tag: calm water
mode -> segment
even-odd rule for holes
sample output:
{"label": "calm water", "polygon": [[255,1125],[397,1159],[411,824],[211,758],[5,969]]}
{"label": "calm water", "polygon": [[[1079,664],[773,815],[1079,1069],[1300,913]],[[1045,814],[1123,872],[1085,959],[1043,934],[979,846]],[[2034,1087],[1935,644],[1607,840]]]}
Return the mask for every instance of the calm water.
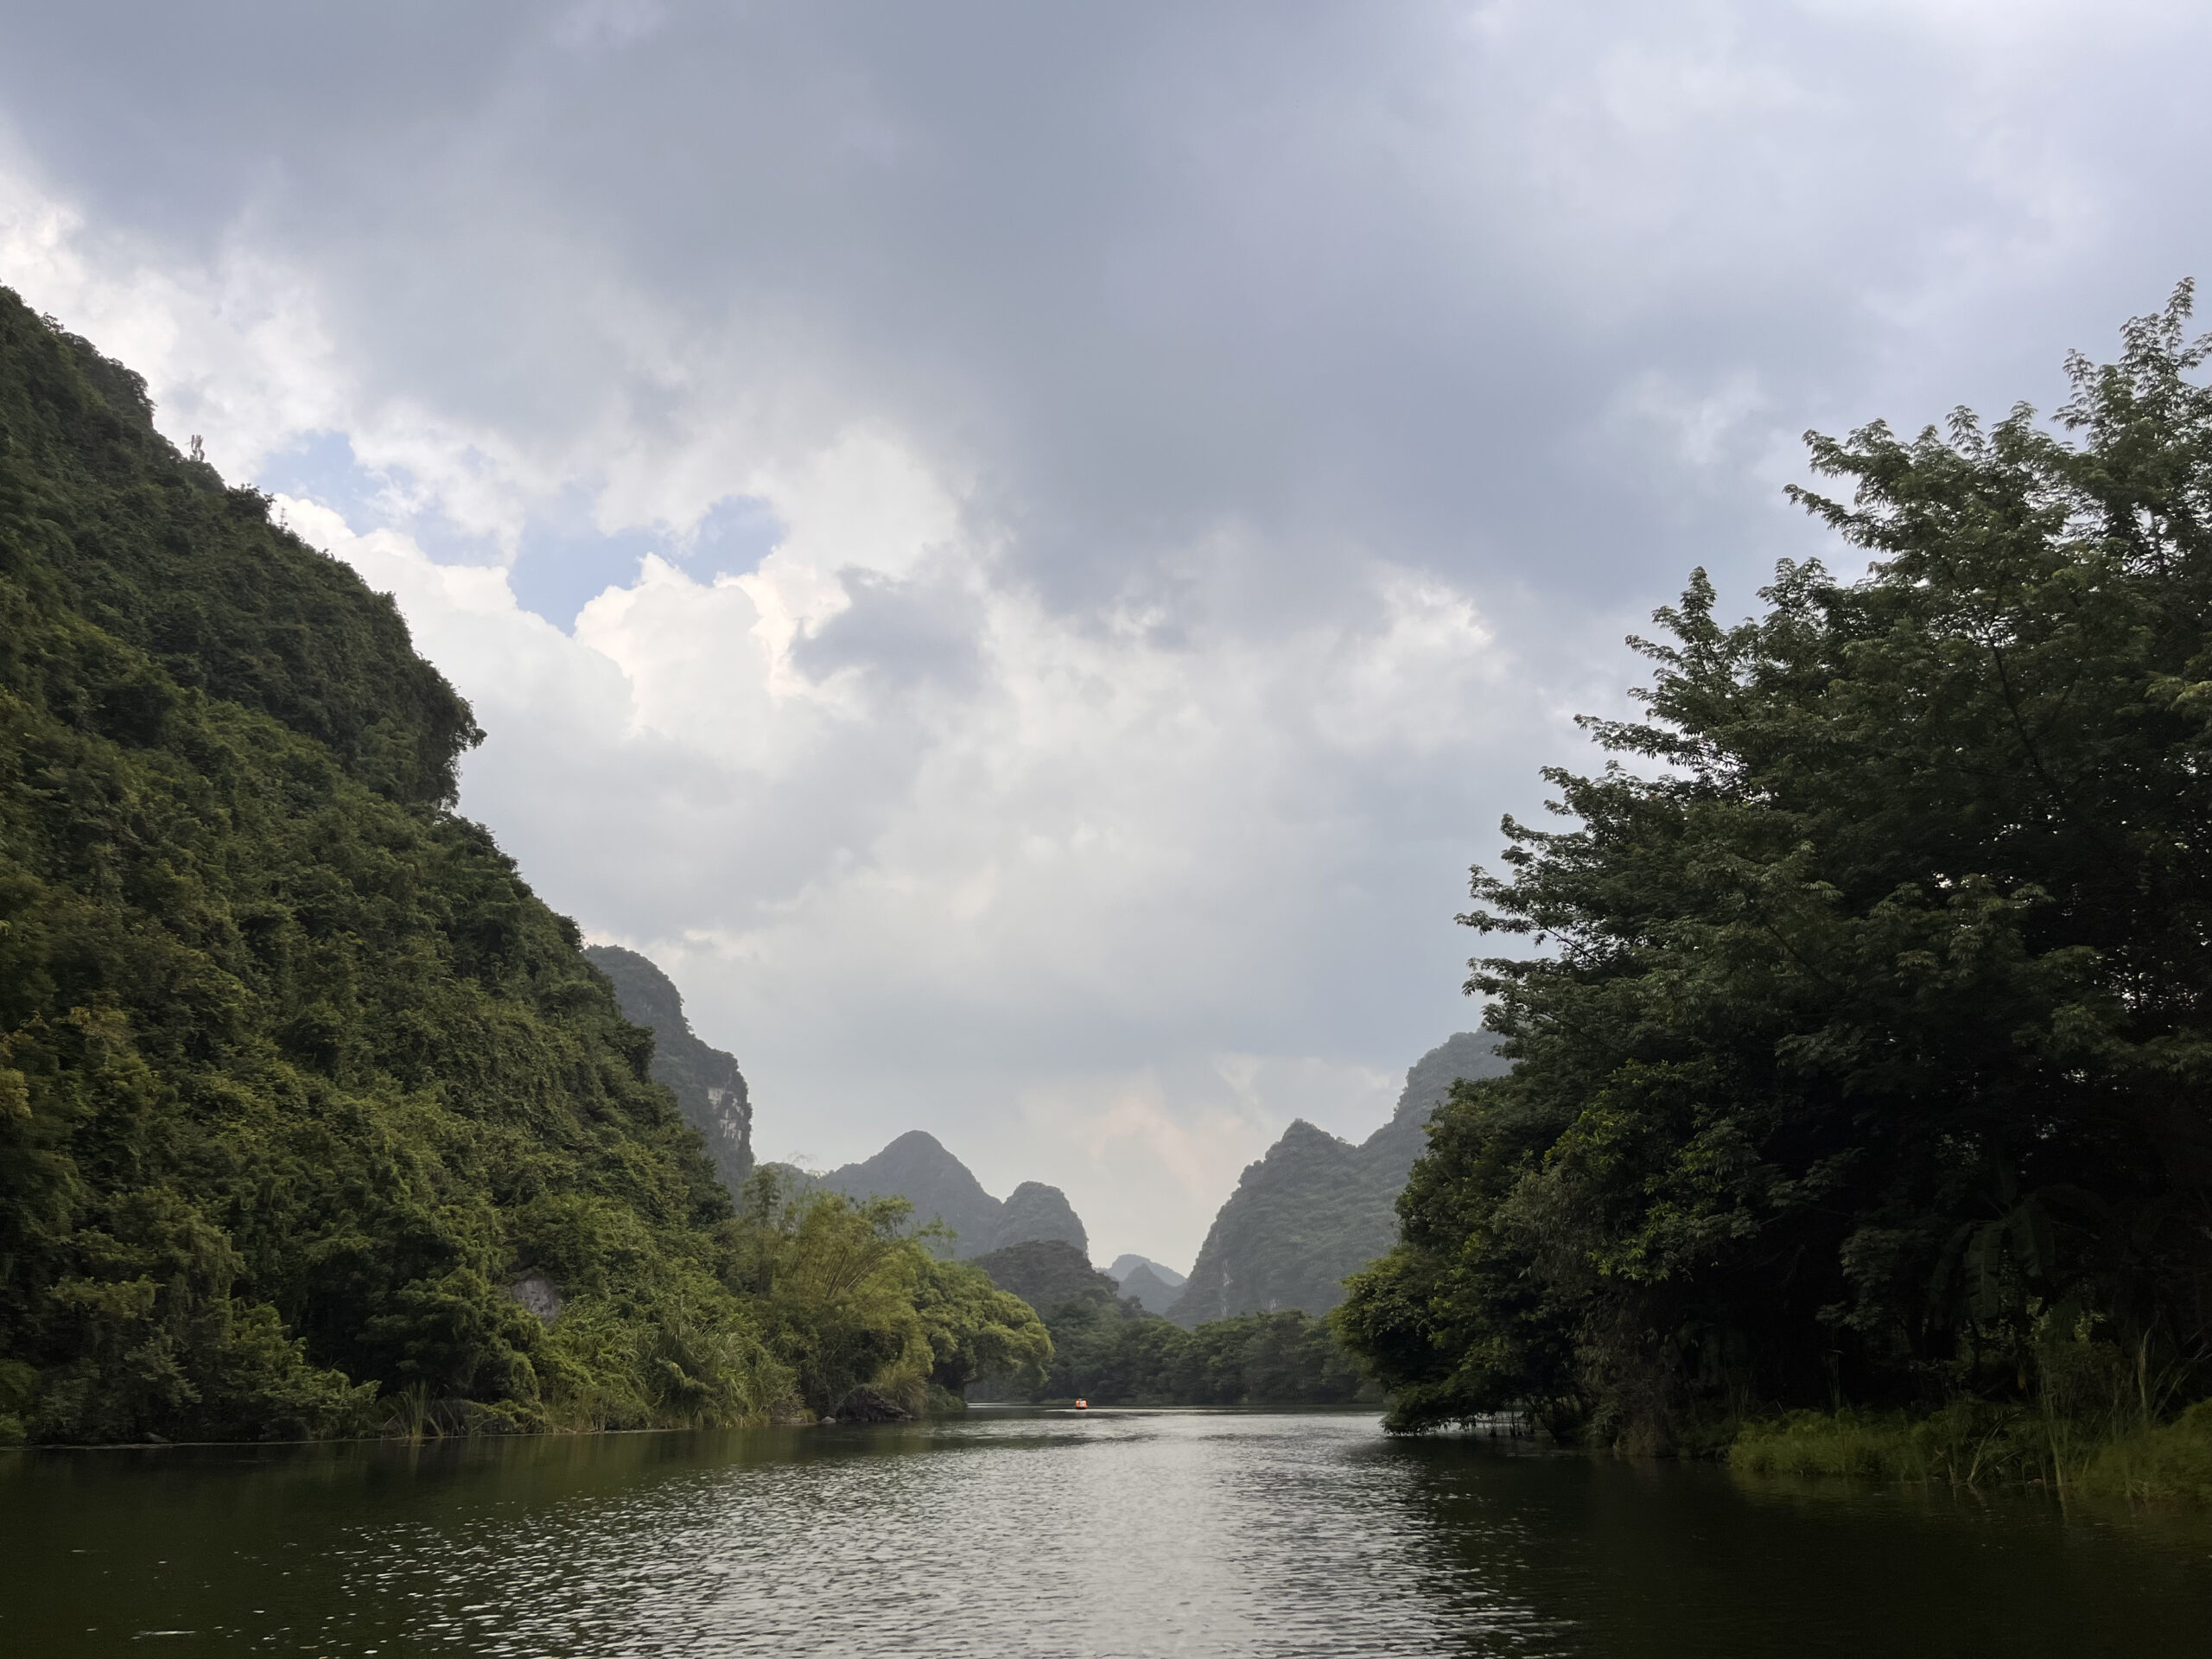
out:
{"label": "calm water", "polygon": [[2041,1500],[1743,1483],[1713,1467],[1643,1466],[1480,1441],[1389,1442],[1370,1415],[1144,1414],[991,1414],[935,1427],[588,1438],[407,1448],[200,1449],[0,1454],[0,1653],[13,1656],[182,1653],[586,1655],[2212,1655],[2212,1522],[2199,1516],[2067,1510]]}

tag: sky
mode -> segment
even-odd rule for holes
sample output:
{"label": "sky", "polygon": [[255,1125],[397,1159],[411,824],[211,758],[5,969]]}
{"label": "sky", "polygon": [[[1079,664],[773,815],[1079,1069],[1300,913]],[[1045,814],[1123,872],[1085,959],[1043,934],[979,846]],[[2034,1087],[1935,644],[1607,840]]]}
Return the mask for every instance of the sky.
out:
{"label": "sky", "polygon": [[760,1153],[826,1168],[925,1128],[1001,1195],[1023,1179],[1064,1188],[1104,1261],[1131,1249],[1185,1270],[1239,1171],[1298,1116],[1356,1140],[1385,1121],[1408,1065],[1481,1012],[1464,996],[1467,867],[1497,856],[1501,815],[1543,816],[1542,766],[1598,764],[1574,715],[1619,712],[1640,665],[1624,643],[1703,565],[1739,614],[1781,557],[1856,562],[1788,502],[1806,433],[2061,401],[2067,351],[2110,355],[2121,323],[2212,268],[2212,102],[2201,96],[2212,11],[2183,4],[1971,0],[1719,3],[764,3],[0,4],[0,282],[147,377],[162,431],[272,494],[289,526],[397,598],[420,648],[472,702],[490,737],[464,766],[461,797],[555,908],[659,962],[752,1084]]}

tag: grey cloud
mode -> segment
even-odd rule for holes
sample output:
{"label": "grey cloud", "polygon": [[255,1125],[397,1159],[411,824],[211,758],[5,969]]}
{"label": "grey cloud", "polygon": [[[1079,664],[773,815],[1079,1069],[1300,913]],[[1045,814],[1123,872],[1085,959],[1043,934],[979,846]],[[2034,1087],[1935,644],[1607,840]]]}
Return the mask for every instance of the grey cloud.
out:
{"label": "grey cloud", "polygon": [[[2041,100],[1954,48],[1819,9],[1265,5],[1073,9],[1012,5],[670,8],[660,28],[602,51],[569,51],[544,8],[211,9],[19,8],[0,88],[29,148],[91,202],[188,245],[236,234],[298,256],[326,276],[371,378],[556,444],[589,412],[664,435],[693,420],[713,381],[804,358],[810,372],[972,464],[1033,579],[1073,606],[1155,580],[1160,556],[1228,519],[1249,526],[1301,580],[1325,583],[1344,537],[1485,582],[1516,576],[1560,605],[1590,586],[1711,556],[1751,569],[1765,562],[1764,503],[1683,496],[1661,439],[1589,441],[1621,386],[1655,371],[1693,382],[1743,371],[1768,387],[1767,426],[1938,414],[1953,385],[2000,398],[2052,384],[2057,344],[2099,339],[2196,262],[2203,238],[2148,207],[2204,118],[2179,99],[2128,100],[2138,142],[2115,151],[2094,96]],[[609,310],[640,307],[724,345],[724,364],[640,361]],[[1965,270],[1973,308],[1944,290]]]}
{"label": "grey cloud", "polygon": [[980,665],[979,636],[983,608],[966,584],[948,576],[897,579],[860,568],[840,573],[851,602],[848,607],[794,645],[791,660],[801,671],[817,679],[855,667],[873,677],[881,688],[895,692],[909,691],[926,683],[950,690],[964,690],[975,684]]}
{"label": "grey cloud", "polygon": [[[699,527],[594,517],[620,468],[741,430],[696,506],[747,488],[745,443],[819,444],[855,424],[893,432],[960,488],[992,582],[1040,603],[1074,640],[1138,637],[1165,658],[1252,660],[1253,691],[1217,674],[1174,717],[1252,722],[1249,791],[1122,805],[1158,817],[1163,874],[1065,941],[1068,972],[1000,984],[966,967],[918,986],[880,976],[878,938],[856,921],[843,963],[730,974],[719,1007],[779,1009],[750,1039],[788,1099],[804,1078],[861,1134],[913,1126],[912,1112],[995,1112],[1053,1066],[1200,1073],[1211,1047],[1327,1054],[1393,1069],[1465,1020],[1451,912],[1502,809],[1535,810],[1538,761],[1580,757],[1565,716],[1611,703],[1634,668],[1617,642],[1704,563],[1738,607],[1776,557],[1827,547],[1781,499],[1802,430],[2057,396],[2063,348],[2105,349],[2119,321],[2212,264],[2202,197],[2212,117],[2196,85],[2212,20],[2160,5],[1331,3],[617,6],[0,4],[0,114],[18,156],[84,215],[91,257],[208,267],[241,257],[302,274],[359,426],[492,434],[518,456],[518,585],[554,615],[655,541],[700,577],[751,569],[783,527],[728,505]],[[467,795],[556,903],[641,943],[706,926],[759,932],[896,831],[933,743],[994,709],[973,595],[928,565],[903,578],[848,572],[852,607],[796,647],[804,674],[862,669],[868,709],[764,784],[649,735],[586,754],[524,710],[471,765]],[[1437,744],[1345,739],[1268,671],[1331,628],[1373,632],[1382,568],[1447,582],[1480,604],[1510,683],[1481,683],[1465,734]],[[1095,785],[1072,757],[1017,804],[1048,828],[1079,816]]]}

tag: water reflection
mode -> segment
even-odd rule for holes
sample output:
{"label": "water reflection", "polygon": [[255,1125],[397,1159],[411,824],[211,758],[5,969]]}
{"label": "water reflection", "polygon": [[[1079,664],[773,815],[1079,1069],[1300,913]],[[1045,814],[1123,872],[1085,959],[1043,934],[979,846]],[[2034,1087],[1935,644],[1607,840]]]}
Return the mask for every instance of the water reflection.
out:
{"label": "water reflection", "polygon": [[2201,1518],[2071,1512],[2031,1499],[1741,1484],[1714,1468],[1624,1465],[1482,1441],[1387,1442],[1369,1415],[1100,1414],[988,1416],[931,1427],[605,1437],[441,1446],[16,1454],[0,1460],[0,1651],[40,1655],[137,1651],[571,1655],[867,1654],[1265,1655],[2202,1654],[2212,1647],[2212,1529]]}

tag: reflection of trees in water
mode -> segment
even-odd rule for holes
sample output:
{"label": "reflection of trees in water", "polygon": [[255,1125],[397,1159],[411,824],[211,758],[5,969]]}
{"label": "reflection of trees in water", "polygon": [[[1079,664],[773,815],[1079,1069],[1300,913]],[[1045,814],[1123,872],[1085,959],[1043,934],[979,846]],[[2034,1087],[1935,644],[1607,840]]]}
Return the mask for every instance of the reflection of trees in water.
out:
{"label": "reflection of trees in water", "polygon": [[1423,1592],[1474,1615],[1520,1607],[1525,1651],[1616,1655],[2140,1652],[2183,1654],[2202,1651],[2202,1611],[2212,1592],[2212,1517],[2182,1512],[2087,1515],[2037,1497],[1744,1479],[1715,1465],[1598,1457],[1471,1436],[1377,1443],[1356,1456],[1397,1469],[1408,1543],[1424,1560]]}
{"label": "reflection of trees in water", "polygon": [[22,1652],[82,1650],[84,1626],[272,1632],[340,1653],[385,1644],[584,1655],[785,1643],[787,1650],[970,1651],[1592,1655],[2196,1653],[2212,1586],[2212,1518],[2127,1524],[2018,1497],[1743,1480],[1714,1465],[1611,1460],[1476,1436],[1385,1441],[1365,1414],[1095,1414],[989,1417],[907,1428],[609,1435],[491,1442],[24,1456],[0,1465],[0,1559],[45,1593],[9,1599],[9,1637]]}

